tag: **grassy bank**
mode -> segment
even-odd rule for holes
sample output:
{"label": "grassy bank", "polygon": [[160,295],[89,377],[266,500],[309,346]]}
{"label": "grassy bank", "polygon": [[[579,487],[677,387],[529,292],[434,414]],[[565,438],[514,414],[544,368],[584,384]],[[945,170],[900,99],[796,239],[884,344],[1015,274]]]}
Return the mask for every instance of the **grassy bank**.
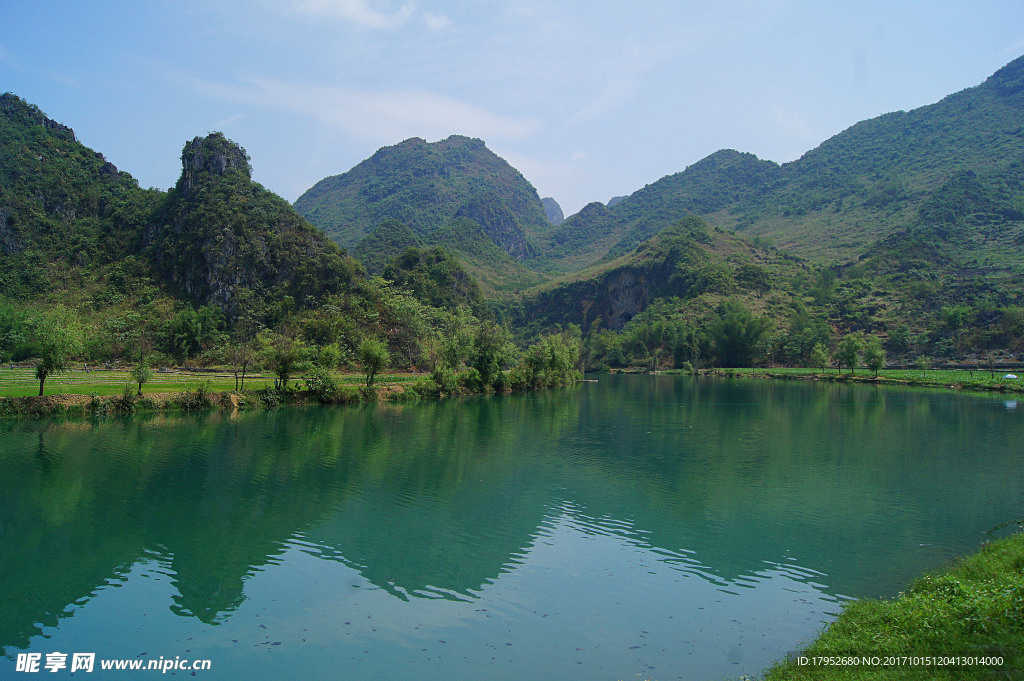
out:
{"label": "grassy bank", "polygon": [[[127,370],[98,370],[86,371],[78,369],[49,377],[46,381],[44,395],[91,395],[106,396],[121,395],[126,385],[135,386]],[[236,386],[234,375],[227,371],[198,372],[182,371],[164,373],[153,371],[152,377],[143,387],[144,393],[176,393],[191,390],[202,384],[209,390],[220,391],[234,391]],[[39,384],[33,368],[16,366],[14,369],[0,368],[0,397],[38,396]],[[271,375],[258,373],[246,375],[244,387],[248,389],[262,389],[274,386],[275,378]],[[334,381],[342,385],[361,385],[364,380],[363,374],[352,372],[333,372]],[[376,379],[380,384],[395,384],[413,381],[419,376],[410,374],[383,374]],[[290,381],[293,386],[302,385],[304,380],[300,377]]]}
{"label": "grassy bank", "polygon": [[79,416],[169,410],[193,411],[208,409],[231,409],[251,407],[270,407],[291,403],[347,403],[384,399],[407,399],[419,397],[412,389],[419,376],[404,374],[383,375],[377,378],[374,390],[365,389],[362,374],[333,374],[334,384],[329,390],[310,390],[301,378],[291,381],[287,389],[276,389],[273,377],[258,374],[245,379],[244,390],[236,391],[234,375],[223,372],[190,372],[156,373],[143,387],[143,395],[137,395],[138,387],[125,371],[71,371],[46,380],[44,396],[38,396],[38,383],[31,368],[0,369],[0,414],[38,417],[56,415]]}
{"label": "grassy bank", "polygon": [[978,553],[958,561],[945,571],[921,577],[895,599],[854,601],[845,605],[841,614],[801,655],[776,665],[765,673],[764,681],[799,681],[919,679],[980,680],[1024,678],[1024,533],[986,544]]}
{"label": "grassy bank", "polygon": [[235,390],[235,376],[224,372],[179,372],[157,373],[144,384],[142,395],[127,371],[69,371],[47,380],[44,395],[38,396],[38,384],[30,368],[0,369],[0,416],[77,416],[133,413],[137,411],[227,409],[255,407],[274,407],[284,404],[341,404],[376,401],[399,401],[454,396],[479,395],[566,386],[580,379],[578,372],[573,371],[564,376],[533,375],[518,368],[497,373],[493,383],[483,381],[475,368],[459,373],[442,371],[429,374],[398,373],[376,375],[372,388],[365,386],[365,377],[362,373],[317,371],[307,376],[294,377],[285,387],[277,387],[274,378],[258,374],[246,377],[243,390]]}
{"label": "grassy bank", "polygon": [[[709,369],[700,371],[702,375],[733,377],[749,377],[785,380],[806,380],[859,383],[879,385],[917,386],[943,389],[987,391],[1014,393],[1024,393],[1024,378],[1013,379],[1004,377],[1007,372],[1001,370],[997,372],[938,369],[930,370],[882,369],[877,376],[863,368],[852,374],[847,370],[840,373],[833,369],[823,371],[806,368],[736,368],[732,369]],[[677,371],[667,371],[662,373],[682,373]]]}

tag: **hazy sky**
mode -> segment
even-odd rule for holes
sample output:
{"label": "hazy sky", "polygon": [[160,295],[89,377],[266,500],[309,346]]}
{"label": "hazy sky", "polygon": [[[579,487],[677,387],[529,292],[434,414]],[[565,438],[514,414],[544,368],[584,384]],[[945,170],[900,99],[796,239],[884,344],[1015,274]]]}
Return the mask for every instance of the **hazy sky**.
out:
{"label": "hazy sky", "polygon": [[977,84],[1024,51],[1024,3],[1019,0],[844,0],[735,0],[606,2],[602,0],[190,0],[126,2],[8,1],[0,6],[0,91],[12,91],[76,131],[78,139],[139,179],[141,186],[171,187],[180,173],[180,152],[186,140],[219,129],[250,152],[255,179],[292,202],[320,178],[345,172],[378,149],[417,135],[432,142],[456,133],[480,138],[527,177],[543,196],[555,196],[568,216],[589,202],[628,194],[721,148],[733,148],[779,162],[790,161],[861,119],[932,103],[951,93]]}

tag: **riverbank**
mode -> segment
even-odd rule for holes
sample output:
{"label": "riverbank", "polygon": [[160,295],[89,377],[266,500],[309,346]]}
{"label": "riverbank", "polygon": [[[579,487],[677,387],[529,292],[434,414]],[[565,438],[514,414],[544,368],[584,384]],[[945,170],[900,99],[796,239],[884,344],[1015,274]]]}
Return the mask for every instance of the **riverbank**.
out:
{"label": "riverbank", "polygon": [[979,552],[958,561],[944,571],[921,577],[895,599],[853,601],[845,605],[840,615],[808,648],[766,671],[763,681],[800,681],[920,679],[937,680],[1024,679],[1024,532],[1013,536],[986,544]]}
{"label": "riverbank", "polygon": [[[378,376],[371,387],[367,387],[362,374],[334,372],[294,378],[286,387],[281,387],[273,378],[259,375],[247,377],[245,389],[233,390],[234,377],[230,374],[184,372],[161,374],[147,383],[142,394],[126,372],[73,372],[49,383],[52,394],[39,396],[32,393],[39,384],[30,387],[26,370],[21,377],[5,372],[0,376],[0,416],[19,416],[36,418],[56,416],[72,417],[169,411],[231,410],[253,408],[271,408],[284,405],[343,404],[383,401],[406,401],[429,398],[494,394],[495,388],[482,382],[475,371],[469,370],[461,374],[442,375],[440,384],[434,374],[416,373],[401,373]],[[500,392],[560,387],[567,384],[557,380],[528,380],[525,375],[506,370]]]}
{"label": "riverbank", "polygon": [[[852,373],[848,370],[841,373],[834,370],[823,371],[806,368],[726,368],[699,369],[699,375],[733,378],[744,377],[774,380],[793,380],[899,386],[922,387],[946,390],[1012,393],[1024,393],[1024,378],[1007,378],[1004,372],[975,371],[942,369],[926,370],[886,369],[880,370],[877,376],[863,369],[858,373]],[[657,373],[666,374],[687,374],[692,373],[679,370],[668,370]]]}
{"label": "riverbank", "polygon": [[329,392],[290,388],[278,389],[273,385],[236,391],[232,390],[213,390],[204,384],[172,392],[155,392],[140,394],[132,387],[116,395],[106,395],[65,393],[41,396],[0,397],[0,416],[50,417],[55,416],[98,416],[165,411],[182,411],[231,410],[251,408],[271,408],[286,404],[340,404],[377,401],[395,401],[418,399],[420,395],[411,384],[397,384],[385,383],[369,389],[362,385],[337,387]]}

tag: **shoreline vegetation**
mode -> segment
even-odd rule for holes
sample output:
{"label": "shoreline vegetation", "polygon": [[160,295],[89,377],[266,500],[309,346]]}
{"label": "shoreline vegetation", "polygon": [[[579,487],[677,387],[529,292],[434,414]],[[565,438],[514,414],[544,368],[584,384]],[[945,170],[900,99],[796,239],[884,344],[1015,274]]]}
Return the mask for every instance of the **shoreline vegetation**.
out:
{"label": "shoreline vegetation", "polygon": [[[582,378],[565,373],[555,379],[517,376],[509,369],[497,388],[483,384],[470,372],[440,376],[436,373],[399,372],[377,375],[367,388],[365,374],[338,371],[296,377],[290,385],[264,372],[247,375],[241,385],[230,369],[164,370],[150,374],[143,391],[137,390],[131,370],[81,369],[63,373],[51,380],[46,395],[38,396],[34,370],[26,366],[0,369],[0,416],[79,416],[132,413],[142,411],[266,408],[287,404],[342,404],[375,401],[401,401],[432,397],[481,395],[568,385]],[[1024,394],[1024,380],[1003,370],[979,369],[882,369],[877,373],[776,367],[772,368],[739,368],[675,369],[655,371],[640,368],[613,370],[607,373],[644,373],[654,375],[687,375],[707,377],[833,382],[949,390]]]}
{"label": "shoreline vegetation", "polygon": [[319,372],[297,377],[287,384],[267,374],[246,375],[243,388],[230,371],[172,371],[156,373],[145,383],[145,390],[139,390],[130,370],[77,370],[62,374],[48,384],[47,394],[40,396],[34,370],[26,367],[0,370],[0,417],[28,417],[32,418],[101,416],[164,411],[185,412],[277,407],[283,405],[348,404],[382,401],[407,401],[429,398],[481,395],[565,386],[581,379],[575,375],[525,376],[513,369],[505,372],[497,387],[481,382],[476,372],[472,370],[450,376],[436,372],[383,373],[372,378],[368,387],[365,375],[351,372]]}
{"label": "shoreline vegetation", "polygon": [[[836,681],[913,679],[969,681],[975,679],[1019,679],[1024,671],[1024,531],[983,545],[978,552],[955,561],[945,569],[920,577],[894,599],[859,599],[845,604],[839,616],[809,646],[765,671],[763,681]],[[1024,519],[1009,523],[1024,527]]]}
{"label": "shoreline vegetation", "polygon": [[[976,391],[1010,393],[1024,393],[1024,378],[1006,370],[974,369],[882,369],[876,374],[866,371],[856,373],[806,368],[719,368],[698,370],[700,375],[733,378],[758,378],[772,380],[787,380],[820,381],[874,385],[903,386],[960,391]],[[682,370],[670,370],[657,373],[668,374],[688,373]],[[1024,376],[1024,370],[1019,375]]]}

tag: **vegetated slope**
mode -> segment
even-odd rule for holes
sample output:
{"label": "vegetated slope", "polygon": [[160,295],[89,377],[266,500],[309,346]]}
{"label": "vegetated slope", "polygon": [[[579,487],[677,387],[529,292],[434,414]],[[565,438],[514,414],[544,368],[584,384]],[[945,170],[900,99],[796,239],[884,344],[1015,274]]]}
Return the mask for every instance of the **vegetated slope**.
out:
{"label": "vegetated slope", "polygon": [[408,247],[443,247],[460,260],[460,264],[479,284],[482,290],[492,297],[504,290],[519,290],[537,283],[541,278],[503,250],[484,230],[477,221],[459,216],[421,239],[404,222],[391,218],[387,219],[372,230],[351,249],[350,253],[364,264],[370,273],[380,274],[390,260],[401,256]]}
{"label": "vegetated slope", "polygon": [[295,203],[296,210],[323,230],[341,246],[353,247],[384,221],[392,219],[407,225],[426,244],[436,243],[434,233],[460,219],[475,222],[490,239],[512,258],[520,260],[533,254],[537,237],[550,229],[539,196],[531,184],[517,171],[487,148],[481,140],[454,135],[434,144],[416,137],[382,149],[346,173],[323,179],[303,194]]}
{"label": "vegetated slope", "polygon": [[259,365],[287,376],[315,359],[328,368],[344,363],[354,368],[362,341],[381,338],[399,366],[431,366],[437,349],[455,330],[472,335],[481,322],[472,312],[489,313],[473,279],[444,250],[408,250],[383,266],[398,285],[365,276],[362,266],[277,196],[252,181],[246,151],[217,132],[184,144],[181,177],[171,191],[140,190],[134,180],[76,141],[71,130],[46,118],[37,108],[8,93],[0,101],[0,360],[20,362],[39,356],[42,334],[51,328],[83,331],[85,342],[75,359],[90,363],[124,361],[166,366],[172,363]]}
{"label": "vegetated slope", "polygon": [[713,213],[742,199],[757,196],[778,181],[779,166],[773,162],[759,160],[754,155],[723,149],[689,167],[686,171],[669,176],[643,188],[609,206],[597,202],[586,205],[579,213],[568,218],[550,237],[549,241],[533,265],[555,271],[574,271],[596,260],[621,256],[666,227],[689,215]]}
{"label": "vegetated slope", "polygon": [[620,255],[687,213],[701,214],[719,226],[771,240],[775,245],[820,262],[844,262],[855,258],[883,238],[919,224],[919,209],[952,178],[965,171],[993,176],[1008,163],[1024,156],[1024,56],[1003,67],[982,84],[951,95],[937,103],[907,112],[896,112],[858,123],[796,160],[781,166],[733,151],[720,151],[682,171],[641,189],[611,208],[593,203],[552,233],[549,253],[552,267],[568,272],[582,262]]}
{"label": "vegetated slope", "polygon": [[139,250],[142,235],[150,215],[162,195],[159,191],[140,189],[135,179],[77,141],[72,129],[47,118],[37,107],[8,92],[0,96],[0,290],[9,296],[28,298],[69,290],[88,296],[113,263]]}
{"label": "vegetated slope", "polygon": [[781,319],[791,314],[793,293],[784,286],[787,280],[806,275],[809,266],[798,258],[770,249],[763,249],[720,229],[709,228],[702,218],[691,216],[669,226],[628,254],[577,273],[555,280],[532,293],[509,310],[519,325],[541,329],[556,324],[579,324],[586,333],[600,329],[618,329],[657,300],[672,300],[695,323],[699,317],[712,315],[716,306],[729,296],[744,300],[750,308],[773,318]]}
{"label": "vegetated slope", "polygon": [[55,122],[13,94],[0,95],[0,290],[5,297],[26,301],[56,300],[94,310],[128,310],[155,303],[165,315],[177,305],[213,305],[230,315],[232,303],[242,299],[254,314],[288,295],[300,307],[327,293],[337,292],[361,272],[361,267],[281,199],[252,181],[246,151],[217,133],[186,143],[182,155],[183,173],[175,188],[167,192],[139,189],[136,179],[105,161],[102,155],[77,142],[72,129]]}
{"label": "vegetated slope", "polygon": [[200,304],[212,304],[228,311],[244,290],[245,305],[262,304],[289,296],[302,307],[327,294],[339,292],[362,268],[317,229],[300,217],[286,201],[252,181],[246,151],[217,132],[203,138],[198,137],[185,145],[182,155],[183,172],[175,187],[166,196],[145,236],[146,252],[150,255],[158,273],[184,296]]}

